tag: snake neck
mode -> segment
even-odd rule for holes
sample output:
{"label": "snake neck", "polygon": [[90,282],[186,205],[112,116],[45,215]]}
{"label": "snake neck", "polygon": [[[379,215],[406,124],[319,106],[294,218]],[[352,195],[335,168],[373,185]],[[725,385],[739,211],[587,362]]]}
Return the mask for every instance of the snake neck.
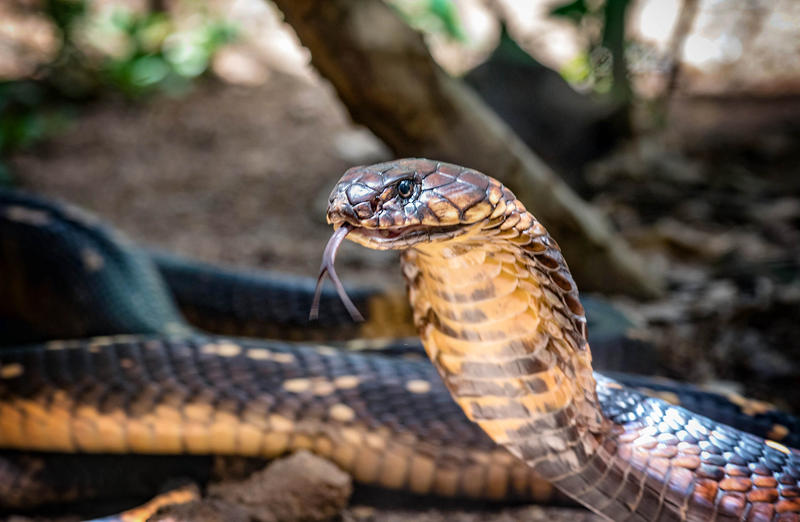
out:
{"label": "snake neck", "polygon": [[542,225],[515,198],[500,201],[495,212],[485,221],[471,227],[469,231],[450,240],[418,245],[404,253],[403,264],[416,324],[426,350],[462,409],[494,439],[547,477],[561,477],[581,468],[599,448],[611,424],[604,419],[596,394],[590,352],[585,335],[585,320],[575,285],[556,243],[551,239]]}

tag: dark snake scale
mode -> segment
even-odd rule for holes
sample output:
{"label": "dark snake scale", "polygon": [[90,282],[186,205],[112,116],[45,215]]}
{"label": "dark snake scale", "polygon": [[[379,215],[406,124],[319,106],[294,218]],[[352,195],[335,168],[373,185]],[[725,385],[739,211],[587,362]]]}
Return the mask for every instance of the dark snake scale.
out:
{"label": "dark snake scale", "polygon": [[349,169],[332,191],[327,216],[336,229],[332,243],[345,237],[370,248],[403,250],[402,262],[416,323],[423,345],[457,403],[489,436],[573,499],[614,521],[800,520],[800,451],[729,428],[656,398],[648,398],[592,371],[584,312],[576,287],[556,242],[513,194],[499,182],[479,172],[455,165],[418,158]]}
{"label": "dark snake scale", "polygon": [[168,341],[161,338],[119,337],[83,342],[54,342],[40,346],[3,350],[0,362],[0,447],[64,452],[208,454],[273,457],[292,450],[309,449],[336,462],[360,481],[425,494],[550,500],[553,488],[493,443],[475,425],[467,421],[427,362],[342,352],[329,348],[199,336]]}
{"label": "dark snake scale", "polygon": [[[309,306],[314,285],[306,281],[260,280],[256,276],[216,273],[211,267],[189,266],[162,254],[149,257],[81,212],[18,194],[0,193],[0,266],[21,278],[0,279],[0,290],[15,297],[0,304],[0,330],[10,332],[0,343],[17,344],[50,338],[123,333],[128,334],[0,348],[0,447],[10,450],[8,462],[15,465],[42,452],[67,471],[85,459],[87,474],[72,472],[72,482],[48,483],[47,467],[20,472],[0,461],[0,504],[19,505],[102,495],[93,475],[124,462],[124,454],[137,454],[171,470],[175,455],[234,455],[267,458],[304,448],[331,459],[361,482],[418,493],[490,499],[515,498],[545,502],[573,499],[613,520],[743,520],[800,521],[800,453],[786,446],[796,444],[797,420],[768,410],[750,416],[724,398],[686,387],[626,376],[611,378],[592,371],[583,310],[575,286],[556,243],[505,187],[491,178],[463,167],[424,160],[399,161],[348,170],[332,193],[328,219],[349,238],[371,248],[400,248],[416,325],[433,365],[416,357],[415,345],[394,344],[399,356],[346,352],[308,340],[332,340],[384,331],[393,336],[407,333],[395,298],[384,312],[369,292],[354,295],[355,304],[367,317],[366,326],[347,325],[334,292],[324,292],[317,331],[289,310]],[[153,258],[176,293],[180,310],[214,330],[247,335],[279,335],[282,322],[292,326],[287,338],[307,340],[304,344],[198,334],[181,316],[166,291],[156,275]],[[36,329],[36,319],[46,313],[52,326],[75,311],[51,298],[69,290],[85,311],[66,333]],[[684,404],[695,404],[741,428],[782,439],[769,442],[638,391],[644,386]],[[80,272],[99,293],[59,285]],[[220,317],[232,304],[251,317],[240,326]],[[265,310],[272,301],[286,317],[273,324]],[[101,301],[109,313],[90,323],[91,309]],[[55,247],[56,263],[42,255],[40,245]],[[206,281],[214,300],[196,290]],[[384,327],[370,320],[382,314]],[[126,298],[133,308],[115,306]],[[388,328],[385,319],[399,318]]]}

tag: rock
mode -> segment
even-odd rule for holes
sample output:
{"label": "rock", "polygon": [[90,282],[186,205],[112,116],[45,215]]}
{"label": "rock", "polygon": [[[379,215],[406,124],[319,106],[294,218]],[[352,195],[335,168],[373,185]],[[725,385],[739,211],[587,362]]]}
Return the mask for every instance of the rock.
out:
{"label": "rock", "polygon": [[[346,506],[352,491],[352,482],[350,476],[328,461],[303,451],[273,463],[261,471],[255,473],[245,480],[211,484],[208,489],[208,496],[226,503],[234,504],[244,510],[251,519],[267,522],[297,520],[326,520],[336,515]],[[212,506],[218,509],[224,506],[217,503]]]}

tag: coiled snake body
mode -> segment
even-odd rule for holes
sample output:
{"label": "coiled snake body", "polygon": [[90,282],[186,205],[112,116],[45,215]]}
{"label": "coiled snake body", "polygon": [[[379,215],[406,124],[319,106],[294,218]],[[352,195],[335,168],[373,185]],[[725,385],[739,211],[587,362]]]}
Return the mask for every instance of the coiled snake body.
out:
{"label": "coiled snake body", "polygon": [[[499,448],[456,407],[432,367],[420,361],[338,352],[329,347],[215,337],[194,333],[169,304],[159,301],[159,286],[128,243],[115,241],[84,216],[17,195],[0,200],[0,220],[7,219],[0,240],[0,265],[5,270],[21,269],[23,278],[0,278],[12,300],[0,301],[0,330],[20,324],[13,314],[22,312],[24,329],[10,329],[22,339],[36,339],[35,320],[45,318],[50,326],[75,315],[68,305],[43,308],[63,291],[56,272],[93,278],[99,296],[77,291],[78,319],[64,335],[81,336],[100,297],[102,317],[97,332],[149,333],[0,349],[0,447],[21,450],[100,453],[101,467],[118,462],[110,453],[274,455],[305,447],[333,459],[362,482],[426,493],[492,498],[518,497],[552,501],[554,488],[536,473],[545,474],[567,493],[615,519],[705,519],[797,520],[797,453],[655,400],[591,372],[580,305],[571,278],[554,242],[502,185],[474,171],[423,160],[408,160],[351,170],[334,192],[330,217],[348,237],[381,248],[409,248],[403,259],[418,327],[442,377],[461,405],[494,438],[531,463],[532,468]],[[94,493],[97,486],[91,455],[73,458],[66,491],[43,469],[8,480],[0,460],[0,504],[60,501]],[[216,315],[216,305],[199,311],[201,315]],[[330,311],[332,295],[326,294],[323,312]],[[30,262],[14,263],[28,249]],[[52,263],[44,254],[48,248],[58,256]],[[236,278],[236,285],[250,285],[253,280]],[[128,308],[113,306],[125,297]]]}
{"label": "coiled snake body", "polygon": [[[501,183],[472,169],[421,159],[408,159],[348,170],[332,192],[327,216],[336,229],[331,245],[336,245],[345,237],[372,249],[403,249],[403,267],[416,324],[427,352],[457,403],[488,435],[574,499],[614,521],[800,520],[800,452],[738,431],[657,399],[647,399],[602,376],[593,374],[583,312],[573,280],[558,247],[541,225]],[[330,269],[336,249],[332,248],[322,267]]]}

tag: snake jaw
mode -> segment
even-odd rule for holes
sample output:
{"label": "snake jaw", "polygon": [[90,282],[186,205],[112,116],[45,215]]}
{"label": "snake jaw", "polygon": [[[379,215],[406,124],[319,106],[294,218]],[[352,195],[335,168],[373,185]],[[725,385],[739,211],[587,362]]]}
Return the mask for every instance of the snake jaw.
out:
{"label": "snake jaw", "polygon": [[[421,227],[415,230],[414,227],[398,228],[373,228],[359,227],[353,229],[351,234],[348,235],[348,239],[352,241],[368,248],[380,250],[401,250],[413,246],[413,243],[423,240],[423,236],[427,237]],[[415,236],[419,237],[419,241],[412,241]]]}
{"label": "snake jaw", "polygon": [[423,243],[430,243],[448,240],[468,233],[469,229],[458,225],[438,227],[432,227],[422,225],[418,226],[378,228],[372,228],[360,227],[356,228],[348,235],[348,239],[368,248],[379,250],[406,250]]}

